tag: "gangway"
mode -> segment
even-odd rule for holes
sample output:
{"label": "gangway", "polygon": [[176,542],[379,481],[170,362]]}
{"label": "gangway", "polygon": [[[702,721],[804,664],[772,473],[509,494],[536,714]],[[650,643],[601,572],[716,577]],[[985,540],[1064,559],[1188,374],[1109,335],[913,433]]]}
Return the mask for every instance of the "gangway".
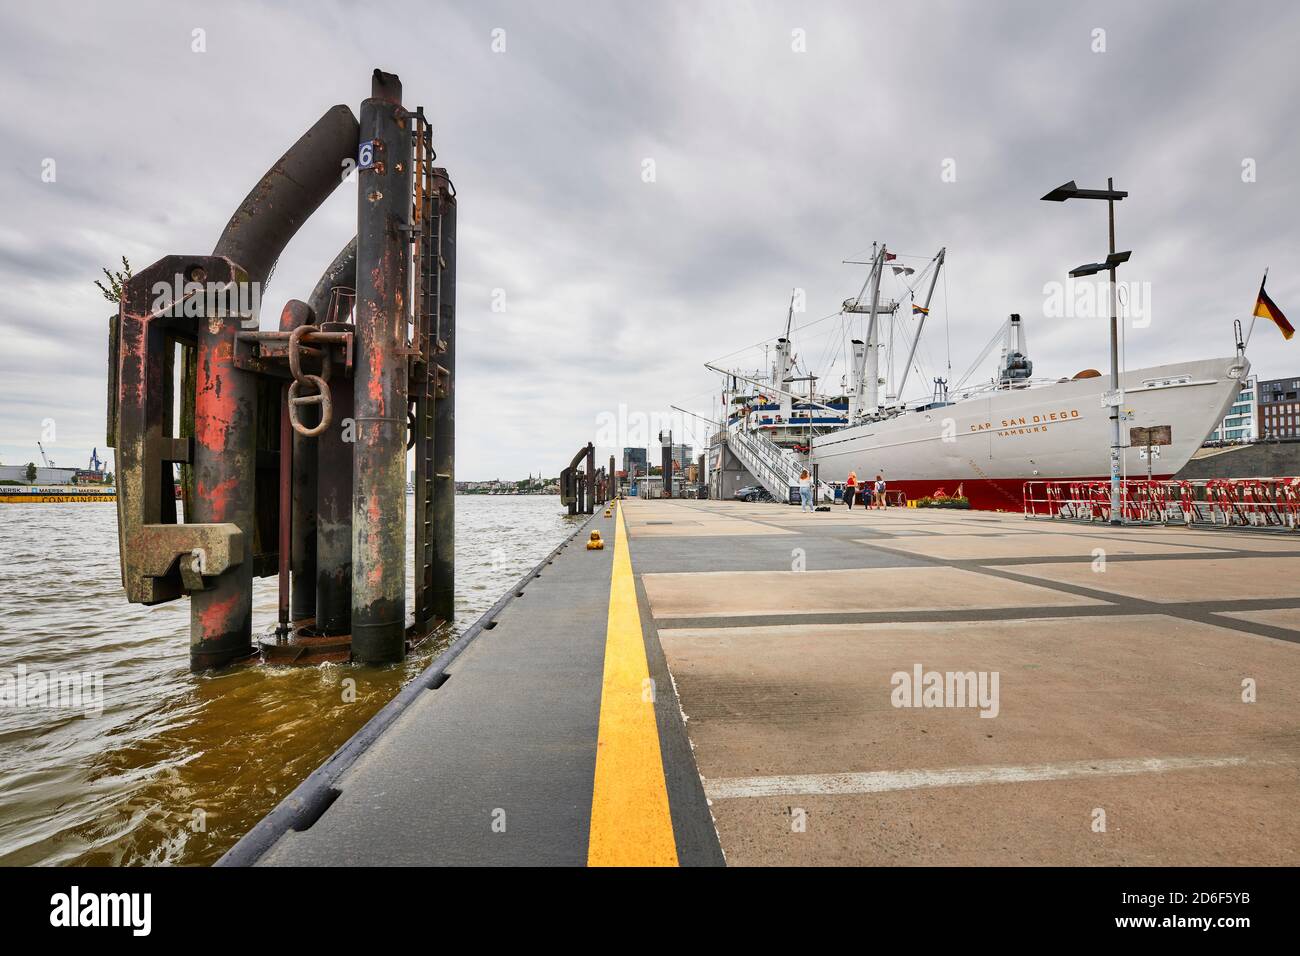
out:
{"label": "gangway", "polygon": [[[790,487],[798,486],[801,473],[808,466],[793,450],[779,446],[761,433],[748,431],[741,422],[736,422],[728,426],[726,441],[734,454],[765,490],[780,502],[788,502]],[[834,502],[834,489],[825,481],[817,481],[816,486],[816,498],[818,502]]]}

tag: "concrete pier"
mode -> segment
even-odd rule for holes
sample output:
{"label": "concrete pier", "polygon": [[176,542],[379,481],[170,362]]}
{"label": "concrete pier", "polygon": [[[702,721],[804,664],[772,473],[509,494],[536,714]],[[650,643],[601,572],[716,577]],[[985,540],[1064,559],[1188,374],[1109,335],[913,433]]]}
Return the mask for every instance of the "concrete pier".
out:
{"label": "concrete pier", "polygon": [[[1010,515],[902,509],[805,513],[785,505],[677,500],[627,501],[608,519],[599,511],[570,540],[227,856],[226,864],[515,864],[708,865],[831,864],[1296,865],[1300,854],[1300,536],[1034,522]],[[603,551],[583,547],[591,529],[607,540]]]}

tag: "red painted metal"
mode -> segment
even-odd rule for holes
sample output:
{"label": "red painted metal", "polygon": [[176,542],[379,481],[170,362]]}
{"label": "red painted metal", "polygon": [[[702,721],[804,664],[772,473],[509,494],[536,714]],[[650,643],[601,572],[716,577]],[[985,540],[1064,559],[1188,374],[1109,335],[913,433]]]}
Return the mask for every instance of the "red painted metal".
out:
{"label": "red painted metal", "polygon": [[408,232],[412,203],[412,147],[409,116],[401,104],[401,82],[396,76],[376,70],[372,78],[372,96],[361,104],[361,141],[369,146],[371,164],[358,166],[358,198],[356,340],[357,357],[354,381],[353,528],[351,631],[354,657],[362,662],[379,663],[401,660],[405,651],[405,546],[408,353],[407,328],[410,313]]}

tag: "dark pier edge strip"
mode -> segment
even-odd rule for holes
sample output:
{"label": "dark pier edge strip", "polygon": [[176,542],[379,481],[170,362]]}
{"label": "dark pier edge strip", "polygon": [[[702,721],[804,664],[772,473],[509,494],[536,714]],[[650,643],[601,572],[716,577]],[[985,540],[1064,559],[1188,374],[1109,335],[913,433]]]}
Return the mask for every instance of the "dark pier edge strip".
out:
{"label": "dark pier edge strip", "polygon": [[632,566],[649,673],[655,685],[655,715],[660,740],[661,758],[678,856],[679,866],[726,866],[725,859],[686,729],[681,707],[658,635],[658,630],[641,577]]}
{"label": "dark pier edge strip", "polygon": [[522,595],[525,589],[564,548],[574,541],[598,515],[599,510],[580,524],[554,549],[515,584],[418,676],[410,682],[347,741],[252,828],[213,865],[220,867],[253,866],[286,832],[306,830],[319,819],[341,792],[334,785],[341,776],[399,716],[427,690],[437,688],[447,679],[446,670],[474,639],[494,625],[495,620],[509,603]]}

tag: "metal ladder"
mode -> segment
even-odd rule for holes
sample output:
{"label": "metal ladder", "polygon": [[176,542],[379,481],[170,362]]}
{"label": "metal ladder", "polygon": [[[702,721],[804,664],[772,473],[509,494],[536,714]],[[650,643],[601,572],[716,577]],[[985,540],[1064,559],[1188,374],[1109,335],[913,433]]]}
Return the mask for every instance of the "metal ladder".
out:
{"label": "metal ladder", "polygon": [[434,523],[434,424],[439,368],[436,362],[440,341],[438,334],[438,269],[441,217],[436,214],[433,175],[434,154],[430,127],[421,107],[415,114],[412,126],[413,146],[413,185],[412,222],[414,238],[414,327],[413,332],[414,360],[411,379],[412,397],[415,405],[413,436],[415,465],[414,502],[415,548],[414,617],[416,631],[425,631],[434,625],[436,617],[433,607]]}

